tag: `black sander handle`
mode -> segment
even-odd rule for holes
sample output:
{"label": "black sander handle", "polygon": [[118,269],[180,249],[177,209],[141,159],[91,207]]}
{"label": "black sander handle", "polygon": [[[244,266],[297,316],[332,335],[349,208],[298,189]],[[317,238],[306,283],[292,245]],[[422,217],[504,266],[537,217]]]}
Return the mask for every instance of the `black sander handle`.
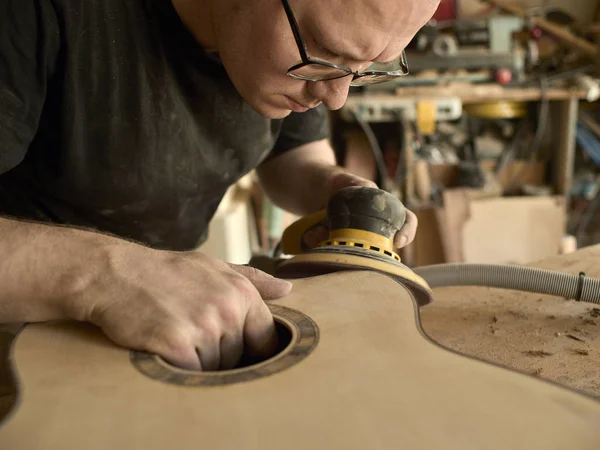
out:
{"label": "black sander handle", "polygon": [[329,224],[330,232],[343,229],[361,230],[377,234],[392,240],[397,232],[403,227],[406,219],[406,209],[399,199],[387,192],[376,188],[354,186],[343,188],[335,193],[330,199],[327,206],[327,219]]}

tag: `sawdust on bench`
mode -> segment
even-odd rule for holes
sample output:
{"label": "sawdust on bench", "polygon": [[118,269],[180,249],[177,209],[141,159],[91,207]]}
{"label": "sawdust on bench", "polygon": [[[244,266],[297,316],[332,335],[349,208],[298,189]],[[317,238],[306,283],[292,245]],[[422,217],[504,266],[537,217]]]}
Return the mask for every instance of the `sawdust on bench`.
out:
{"label": "sawdust on bench", "polygon": [[[453,287],[435,289],[433,303],[421,309],[421,321],[425,333],[438,343],[461,353],[492,362],[582,391],[590,395],[600,398],[600,306],[550,296],[481,287]],[[530,265],[537,267],[577,274],[582,270],[590,277],[600,277],[600,245],[583,249],[575,253],[551,259]]]}

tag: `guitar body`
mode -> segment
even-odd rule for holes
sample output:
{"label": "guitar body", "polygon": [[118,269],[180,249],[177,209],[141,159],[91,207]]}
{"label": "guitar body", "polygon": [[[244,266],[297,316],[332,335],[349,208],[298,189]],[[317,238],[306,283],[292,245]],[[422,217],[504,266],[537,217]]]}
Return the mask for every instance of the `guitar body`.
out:
{"label": "guitar body", "polygon": [[366,272],[342,272],[294,281],[294,289],[288,297],[269,303],[275,316],[291,333],[291,344],[275,358],[256,365],[225,372],[203,373],[175,369],[153,355],[131,352],[112,344],[99,330],[86,324],[68,322],[28,325],[15,340],[12,352],[13,369],[19,381],[19,403],[0,425],[0,448],[10,450],[126,450],[207,449],[282,450],[318,449],[369,450],[400,449],[597,450],[600,446],[600,403],[578,393],[538,379],[450,352],[428,339],[420,328],[418,308],[410,291],[387,275]]}

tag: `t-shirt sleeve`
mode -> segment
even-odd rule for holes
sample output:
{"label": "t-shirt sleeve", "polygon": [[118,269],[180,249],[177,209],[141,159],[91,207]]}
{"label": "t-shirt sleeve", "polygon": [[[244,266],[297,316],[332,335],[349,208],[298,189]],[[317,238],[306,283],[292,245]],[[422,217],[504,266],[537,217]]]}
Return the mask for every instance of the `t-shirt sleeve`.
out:
{"label": "t-shirt sleeve", "polygon": [[297,113],[293,112],[283,120],[280,132],[273,149],[271,156],[272,157],[311,142],[322,140],[329,137],[329,128],[328,113],[324,104],[303,113]]}
{"label": "t-shirt sleeve", "polygon": [[0,0],[0,174],[12,169],[22,161],[35,135],[45,100],[48,80],[54,70],[60,43],[59,27],[55,11],[49,0]]}

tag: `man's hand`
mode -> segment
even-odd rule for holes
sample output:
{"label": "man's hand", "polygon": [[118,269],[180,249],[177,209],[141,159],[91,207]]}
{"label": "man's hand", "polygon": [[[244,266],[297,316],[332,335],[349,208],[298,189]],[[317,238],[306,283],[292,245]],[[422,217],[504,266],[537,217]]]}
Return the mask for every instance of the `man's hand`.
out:
{"label": "man's hand", "polygon": [[0,218],[0,287],[0,323],[28,323],[68,319],[91,322],[99,326],[111,340],[127,348],[151,352],[180,367],[201,370],[229,369],[237,365],[244,350],[250,358],[271,356],[276,349],[277,339],[274,320],[264,300],[278,298],[288,294],[292,286],[290,282],[274,278],[253,268],[229,264],[196,252],[175,252],[155,250],[110,236],[78,229],[18,221]]}
{"label": "man's hand", "polygon": [[[338,191],[343,188],[351,186],[361,186],[377,188],[378,187],[375,183],[371,181],[350,173],[339,167],[331,167],[329,174],[329,180],[326,184],[328,187],[328,199]],[[414,240],[418,225],[418,221],[416,215],[411,211],[406,208],[406,220],[404,226],[396,234],[394,241],[394,246],[397,250],[410,244]],[[305,243],[310,247],[314,247],[320,242],[327,239],[328,235],[328,229],[324,226],[319,226],[308,231],[304,237]]]}
{"label": "man's hand", "polygon": [[228,264],[200,253],[178,253],[154,250],[135,245],[123,244],[116,248],[99,279],[95,279],[81,292],[78,303],[86,310],[82,318],[101,327],[108,337],[124,347],[152,352],[173,364],[183,368],[207,371],[232,368],[237,365],[244,349],[254,356],[270,356],[275,350],[277,343],[273,317],[263,299],[274,299],[287,295],[291,289],[291,283],[273,277],[250,267]]}
{"label": "man's hand", "polygon": [[[361,186],[378,187],[373,182],[348,172],[341,167],[336,165],[335,155],[328,141],[324,140],[310,143],[287,152],[263,164],[257,171],[262,185],[266,193],[276,205],[299,216],[303,216],[324,208],[331,196],[341,188],[349,186]],[[394,241],[394,246],[399,249],[408,245],[414,240],[418,224],[415,214],[406,209],[406,221],[403,227],[396,235]],[[305,242],[309,247],[313,247],[323,240],[327,239],[328,233],[324,226],[317,230],[312,230],[305,238]]]}

